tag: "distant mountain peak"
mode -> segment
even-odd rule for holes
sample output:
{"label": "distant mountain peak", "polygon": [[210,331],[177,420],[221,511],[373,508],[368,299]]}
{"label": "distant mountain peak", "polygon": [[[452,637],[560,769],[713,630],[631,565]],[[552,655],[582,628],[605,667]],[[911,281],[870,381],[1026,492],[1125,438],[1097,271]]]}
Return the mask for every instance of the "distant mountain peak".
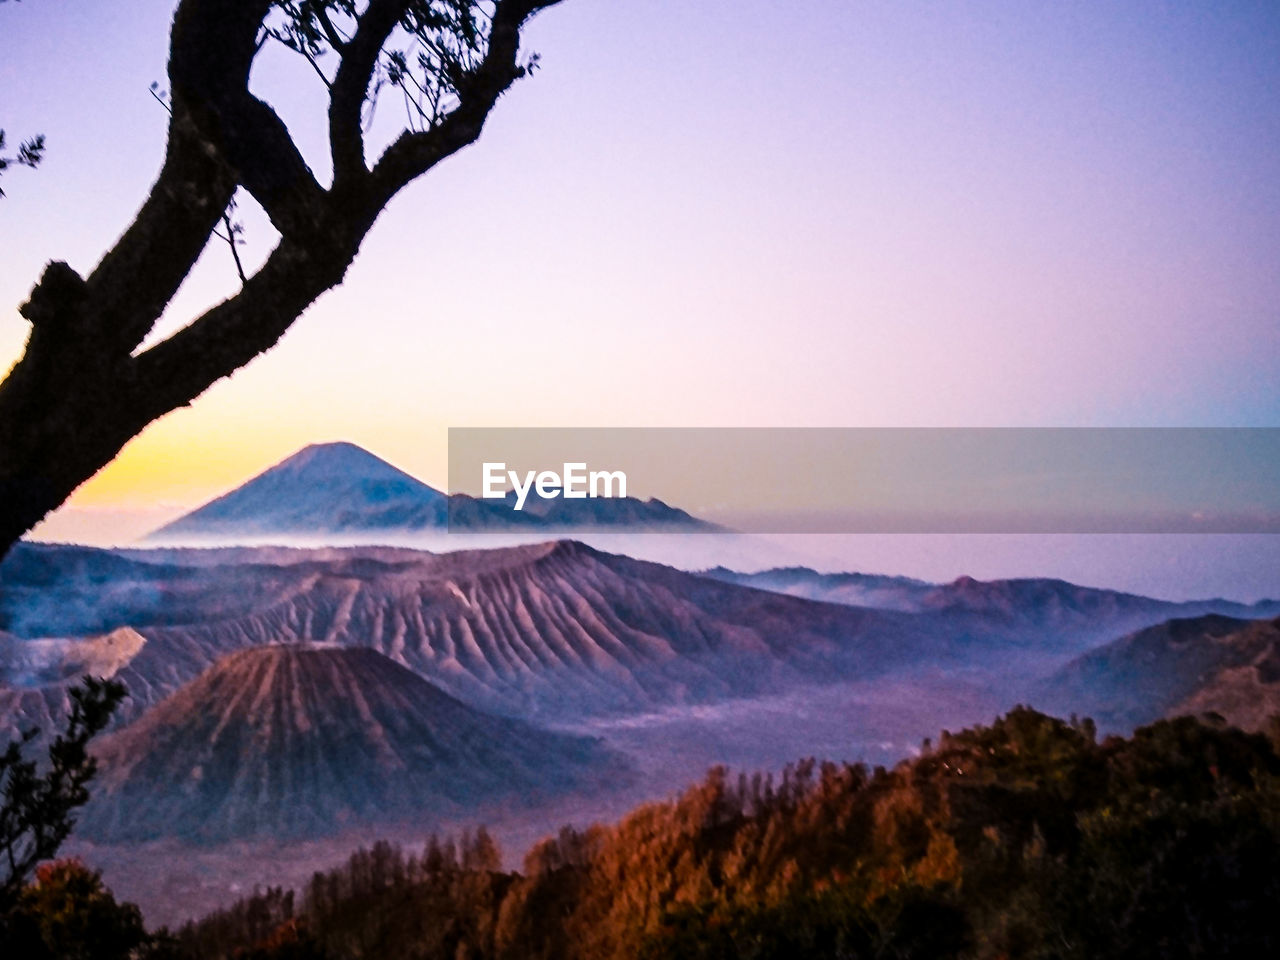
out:
{"label": "distant mountain peak", "polygon": [[238,487],[152,533],[148,539],[170,540],[191,537],[235,538],[246,535],[278,534],[293,535],[375,528],[440,526],[447,513],[447,496],[354,443],[342,441],[309,445],[260,473]]}
{"label": "distant mountain peak", "polygon": [[309,444],[263,472],[260,476],[279,471],[337,475],[336,474],[395,477],[418,484],[422,483],[411,475],[365,449],[348,441]]}
{"label": "distant mountain peak", "polygon": [[585,500],[546,499],[531,504],[522,512],[513,511],[510,503],[442,493],[352,442],[336,441],[308,445],[225,494],[153,532],[147,539],[170,543],[232,543],[269,536],[302,536],[424,530],[530,530],[539,528],[549,531],[602,528],[710,529],[714,527],[654,497],[646,501],[628,497]]}
{"label": "distant mountain peak", "polygon": [[288,460],[297,460],[305,458],[330,455],[339,456],[346,456],[351,455],[376,460],[381,460],[361,446],[349,441],[326,441],[309,444],[301,448],[288,458]]}

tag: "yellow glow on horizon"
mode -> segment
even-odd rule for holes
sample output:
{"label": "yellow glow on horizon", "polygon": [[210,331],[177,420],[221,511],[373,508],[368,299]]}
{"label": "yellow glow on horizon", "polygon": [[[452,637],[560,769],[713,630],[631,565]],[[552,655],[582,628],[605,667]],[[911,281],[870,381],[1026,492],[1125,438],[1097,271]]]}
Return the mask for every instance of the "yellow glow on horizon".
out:
{"label": "yellow glow on horizon", "polygon": [[[286,439],[250,425],[236,425],[235,429],[217,432],[201,431],[194,435],[166,420],[130,443],[115,460],[76,491],[69,503],[77,507],[120,506],[152,507],[169,504],[191,505],[211,498],[242,482],[292,452]],[[284,450],[279,456],[273,456],[277,449]]]}
{"label": "yellow glow on horizon", "polygon": [[194,508],[236,487],[309,444],[342,440],[353,442],[432,485],[442,488],[445,482],[446,440],[445,430],[429,425],[409,431],[403,422],[364,424],[354,422],[328,423],[314,415],[279,416],[280,410],[253,417],[241,409],[221,410],[221,403],[204,401],[160,420],[127,445],[117,458],[78,489],[68,502],[67,508],[95,510],[102,508],[151,511]]}

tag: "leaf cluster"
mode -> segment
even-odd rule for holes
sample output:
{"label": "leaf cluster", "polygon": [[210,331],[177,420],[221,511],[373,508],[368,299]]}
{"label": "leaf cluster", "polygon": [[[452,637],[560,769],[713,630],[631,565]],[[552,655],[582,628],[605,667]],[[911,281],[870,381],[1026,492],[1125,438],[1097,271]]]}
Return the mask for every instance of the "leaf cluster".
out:
{"label": "leaf cluster", "polygon": [[[0,175],[11,166],[19,166],[34,169],[43,161],[46,144],[45,135],[40,134],[20,142],[17,152],[14,156],[6,157],[3,153],[6,147],[5,131],[0,128]],[[0,198],[5,196],[4,190],[0,188]]]}
{"label": "leaf cluster", "polygon": [[0,919],[11,909],[39,863],[53,858],[75,825],[75,811],[89,800],[88,784],[97,771],[97,761],[88,751],[89,741],[106,726],[126,691],[121,682],[87,677],[69,692],[70,710],[66,728],[51,741],[44,764],[26,756],[26,749],[39,736],[39,729],[30,729],[18,740],[10,743],[0,756]]}
{"label": "leaf cluster", "polygon": [[[364,114],[366,126],[372,122],[380,94],[393,91],[404,108],[408,130],[418,132],[438,126],[458,106],[466,83],[480,68],[488,50],[496,4],[491,0],[413,0],[402,4],[396,27],[389,35],[372,70]],[[350,50],[364,13],[353,0],[280,0],[263,25],[260,42],[273,41],[304,58],[326,86],[332,89],[341,58]],[[522,75],[537,68],[537,54],[529,56],[519,70]]]}

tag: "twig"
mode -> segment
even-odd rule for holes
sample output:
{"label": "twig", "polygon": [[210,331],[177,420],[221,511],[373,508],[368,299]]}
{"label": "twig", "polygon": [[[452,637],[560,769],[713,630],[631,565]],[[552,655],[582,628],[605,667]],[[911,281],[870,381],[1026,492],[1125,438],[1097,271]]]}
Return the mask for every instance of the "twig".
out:
{"label": "twig", "polygon": [[226,240],[230,248],[237,272],[242,286],[248,281],[240,258],[238,254],[235,229],[230,218],[230,206],[223,213],[223,221],[227,231]]}
{"label": "twig", "polygon": [[[222,219],[227,232],[225,236],[214,230],[213,235],[229,245],[236,270],[242,286],[247,282],[247,277],[238,253],[236,237],[237,231],[230,217],[230,213],[234,206],[234,199],[223,212]],[[172,117],[172,107],[162,94],[157,92],[158,84],[154,83],[148,88],[151,95]]]}

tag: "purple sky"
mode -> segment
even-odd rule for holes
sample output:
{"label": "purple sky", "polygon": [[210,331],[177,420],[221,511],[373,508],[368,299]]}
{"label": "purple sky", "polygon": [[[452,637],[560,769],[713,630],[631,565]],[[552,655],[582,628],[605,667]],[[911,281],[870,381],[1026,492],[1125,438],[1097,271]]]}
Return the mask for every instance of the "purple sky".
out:
{"label": "purple sky", "polygon": [[[442,486],[447,425],[935,425],[1280,425],[1280,7],[1273,3],[901,3],[564,0],[528,32],[545,68],[504,99],[480,143],[401,195],[374,231],[344,286],[316,305],[276,351],[150,431],[77,497],[82,508],[193,504],[314,440],[349,438]],[[49,1],[0,4],[0,121],[11,137],[46,132],[50,157],[41,171],[6,173],[0,211],[0,368],[16,357],[26,330],[15,309],[48,258],[88,270],[139,205],[162,157],[165,116],[146,89],[162,77],[171,0],[83,4]],[[267,60],[255,80],[307,145],[319,145],[319,92],[303,66]],[[234,289],[226,249],[211,249],[173,307],[173,325]],[[249,211],[250,258],[264,252],[269,230]]]}

